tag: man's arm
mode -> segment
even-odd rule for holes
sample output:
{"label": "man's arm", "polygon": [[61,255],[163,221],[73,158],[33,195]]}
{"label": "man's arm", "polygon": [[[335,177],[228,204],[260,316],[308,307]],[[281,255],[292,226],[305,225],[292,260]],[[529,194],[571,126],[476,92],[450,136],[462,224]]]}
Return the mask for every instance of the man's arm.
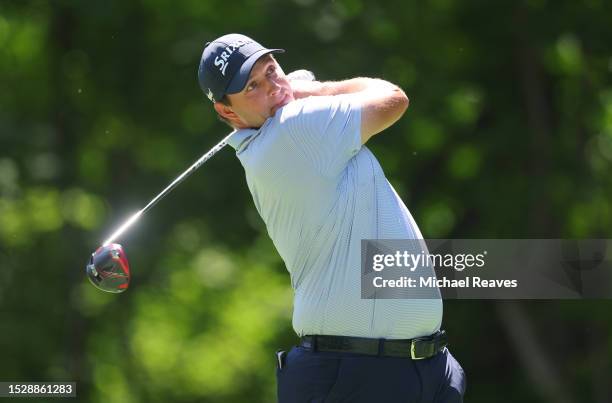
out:
{"label": "man's arm", "polygon": [[366,78],[355,78],[337,82],[298,81],[292,82],[295,99],[311,96],[318,96],[348,94],[361,106],[361,143],[365,145],[369,138],[395,123],[403,114],[408,107],[409,101],[405,93],[397,86],[389,82],[380,79]]}

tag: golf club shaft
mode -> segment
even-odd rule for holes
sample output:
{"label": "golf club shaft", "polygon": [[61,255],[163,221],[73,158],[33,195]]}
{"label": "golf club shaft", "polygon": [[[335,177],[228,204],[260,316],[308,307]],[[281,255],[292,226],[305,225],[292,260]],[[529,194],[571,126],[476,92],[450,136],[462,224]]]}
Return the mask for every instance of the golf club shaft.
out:
{"label": "golf club shaft", "polygon": [[132,225],[139,219],[139,217],[151,208],[177,186],[200,167],[204,163],[219,151],[226,146],[228,140],[235,131],[234,131],[229,134],[215,146],[196,161],[186,170],[176,178],[161,192],[156,196],[143,208],[134,214],[113,233],[103,244],[103,247],[113,242],[121,235]]}

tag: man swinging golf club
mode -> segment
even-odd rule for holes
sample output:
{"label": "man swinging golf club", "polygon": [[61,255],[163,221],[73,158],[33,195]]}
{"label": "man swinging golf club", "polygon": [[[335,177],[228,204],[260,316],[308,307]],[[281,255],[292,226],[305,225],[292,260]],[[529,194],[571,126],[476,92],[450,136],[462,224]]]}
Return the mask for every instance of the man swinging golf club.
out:
{"label": "man swinging golf club", "polygon": [[283,50],[266,48],[247,36],[231,33],[208,43],[203,51],[198,72],[199,84],[219,116],[237,131],[228,139],[245,170],[247,183],[258,211],[266,224],[268,232],[289,271],[294,294],[293,327],[302,341],[287,354],[280,350],[277,354],[278,402],[462,402],[465,389],[465,374],[446,346],[446,334],[441,330],[442,302],[440,298],[420,299],[361,299],[361,239],[421,239],[422,235],[407,208],[386,179],[377,159],[364,145],[371,138],[396,122],[408,108],[408,97],[395,85],[380,79],[356,78],[335,82],[289,80],[273,56]]}

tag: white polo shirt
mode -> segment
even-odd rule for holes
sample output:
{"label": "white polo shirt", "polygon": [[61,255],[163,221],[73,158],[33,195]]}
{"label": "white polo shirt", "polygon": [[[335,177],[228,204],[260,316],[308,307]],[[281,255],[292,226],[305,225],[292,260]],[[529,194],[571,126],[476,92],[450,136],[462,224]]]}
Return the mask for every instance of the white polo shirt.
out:
{"label": "white polo shirt", "polygon": [[350,96],[311,97],[294,101],[281,108],[257,130],[239,130],[229,140],[245,170],[247,183],[258,211],[265,223],[269,234],[290,273],[294,296],[293,327],[298,335],[321,334],[393,339],[418,337],[432,334],[440,328],[442,317],[442,299],[361,299],[361,239],[418,239],[422,236],[412,216],[385,176],[376,158],[360,141],[361,109],[351,104]]}

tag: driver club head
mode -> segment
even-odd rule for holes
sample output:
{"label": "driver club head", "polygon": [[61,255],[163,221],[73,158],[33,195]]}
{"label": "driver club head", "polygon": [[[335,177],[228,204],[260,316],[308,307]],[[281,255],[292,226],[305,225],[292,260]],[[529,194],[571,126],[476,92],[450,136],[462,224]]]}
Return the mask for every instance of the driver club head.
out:
{"label": "driver club head", "polygon": [[92,255],[86,267],[87,276],[92,284],[97,288],[103,291],[113,293],[120,293],[126,291],[129,285],[130,277],[129,264],[125,252],[120,244],[113,243],[99,247]]}

